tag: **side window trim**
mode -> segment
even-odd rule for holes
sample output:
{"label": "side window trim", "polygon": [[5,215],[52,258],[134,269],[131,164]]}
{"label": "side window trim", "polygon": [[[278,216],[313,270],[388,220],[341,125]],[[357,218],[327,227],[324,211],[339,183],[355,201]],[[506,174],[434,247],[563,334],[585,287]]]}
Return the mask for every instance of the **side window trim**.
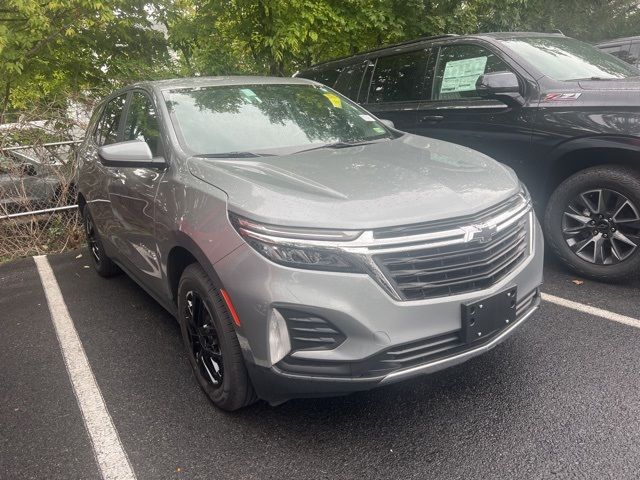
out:
{"label": "side window trim", "polygon": [[106,104],[109,102],[104,101],[99,103],[96,109],[95,116],[92,120],[94,121],[90,123],[88,131],[88,136],[94,147],[98,146],[96,138],[98,127],[100,125]]}
{"label": "side window trim", "polygon": [[126,93],[125,104],[123,108],[122,116],[118,130],[118,134],[117,141],[121,143],[124,139],[124,131],[128,115],[131,102],[132,94],[132,90],[127,90]]}
{"label": "side window trim", "polygon": [[[377,57],[374,63],[369,57],[362,62],[365,64],[365,69],[359,87],[357,99],[357,103],[362,104],[366,104],[368,101],[370,87],[372,82],[377,62]],[[368,78],[367,85],[364,91],[365,93],[363,98],[363,87],[368,74]]]}

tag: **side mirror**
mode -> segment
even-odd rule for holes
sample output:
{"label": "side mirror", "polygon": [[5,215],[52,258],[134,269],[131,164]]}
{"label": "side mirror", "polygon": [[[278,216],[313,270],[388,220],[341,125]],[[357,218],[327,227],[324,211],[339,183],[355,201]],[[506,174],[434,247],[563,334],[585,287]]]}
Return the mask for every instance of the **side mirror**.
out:
{"label": "side mirror", "polygon": [[380,122],[386,126],[387,127],[393,129],[395,129],[395,126],[393,121],[386,119],[380,119]]}
{"label": "side mirror", "polygon": [[99,147],[98,154],[103,164],[110,167],[149,168],[163,168],[166,164],[163,158],[158,157],[154,158],[150,149],[146,142],[139,140],[128,141],[120,142]]}
{"label": "side mirror", "polygon": [[523,98],[520,93],[520,85],[518,79],[514,73],[506,71],[483,74],[477,79],[476,86],[476,91],[481,98],[500,100],[510,106],[521,106],[525,103]]}

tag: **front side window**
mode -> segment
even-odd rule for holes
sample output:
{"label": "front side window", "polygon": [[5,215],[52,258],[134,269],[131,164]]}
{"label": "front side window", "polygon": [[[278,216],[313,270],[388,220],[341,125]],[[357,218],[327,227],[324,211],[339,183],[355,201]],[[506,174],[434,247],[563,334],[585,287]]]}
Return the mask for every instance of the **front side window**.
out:
{"label": "front side window", "polygon": [[426,49],[413,52],[377,58],[369,96],[369,103],[375,103],[417,100],[421,97],[428,55]]}
{"label": "front side window", "polygon": [[539,69],[543,74],[555,80],[561,81],[591,79],[621,79],[640,75],[639,70],[619,59],[605,53],[590,44],[566,37],[519,37],[500,41],[507,47]]}
{"label": "front side window", "polygon": [[369,115],[366,111],[342,96],[325,87],[305,84],[262,84],[258,85],[234,85],[176,89],[163,92],[174,128],[184,146],[196,154],[221,154],[247,152],[278,155],[330,143],[366,141],[393,137],[386,127]]}
{"label": "front side window", "polygon": [[117,97],[108,102],[104,109],[95,134],[95,140],[98,146],[106,145],[117,142],[118,138],[120,123],[126,99],[126,94]]}
{"label": "front side window", "polygon": [[133,92],[124,128],[124,140],[141,140],[147,143],[154,157],[159,155],[159,126],[156,111],[151,101],[148,96],[141,92]]}
{"label": "front side window", "polygon": [[432,99],[437,100],[447,100],[476,99],[480,98],[476,91],[476,81],[483,74],[510,70],[506,63],[491,51],[481,46],[468,44],[441,46],[434,77]]}

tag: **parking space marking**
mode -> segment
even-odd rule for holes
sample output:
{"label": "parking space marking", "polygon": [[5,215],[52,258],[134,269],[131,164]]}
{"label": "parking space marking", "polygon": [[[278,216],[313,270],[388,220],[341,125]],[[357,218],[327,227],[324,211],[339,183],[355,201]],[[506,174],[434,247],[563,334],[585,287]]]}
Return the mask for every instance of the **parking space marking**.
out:
{"label": "parking space marking", "polygon": [[541,296],[543,300],[554,304],[599,317],[612,321],[640,329],[640,320],[603,309],[580,303],[542,292]]}
{"label": "parking space marking", "polygon": [[107,408],[90,366],[82,344],[69,313],[55,276],[46,256],[36,256],[34,258],[44,290],[51,316],[67,370],[94,452],[98,466],[105,480],[135,480],[135,475]]}

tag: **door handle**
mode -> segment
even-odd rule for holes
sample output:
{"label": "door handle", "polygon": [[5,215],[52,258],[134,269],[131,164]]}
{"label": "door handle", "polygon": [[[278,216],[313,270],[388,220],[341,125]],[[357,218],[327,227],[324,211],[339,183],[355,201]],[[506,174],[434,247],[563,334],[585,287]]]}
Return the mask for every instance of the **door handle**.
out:
{"label": "door handle", "polygon": [[444,120],[444,116],[440,115],[426,115],[421,118],[420,121],[426,123],[436,123],[441,121]]}

